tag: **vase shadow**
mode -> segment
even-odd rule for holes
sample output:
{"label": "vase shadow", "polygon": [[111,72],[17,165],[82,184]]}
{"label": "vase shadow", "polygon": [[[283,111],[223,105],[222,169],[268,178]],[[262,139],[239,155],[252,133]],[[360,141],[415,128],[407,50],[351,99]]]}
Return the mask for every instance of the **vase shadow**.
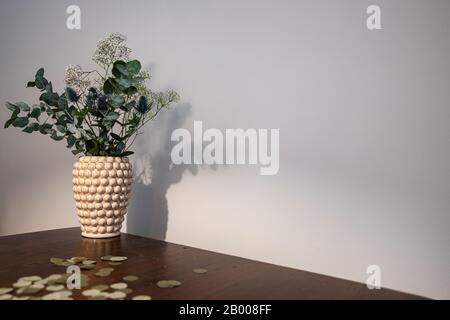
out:
{"label": "vase shadow", "polygon": [[167,192],[170,186],[180,182],[185,171],[188,171],[195,176],[198,171],[198,165],[173,165],[170,157],[171,149],[171,135],[174,130],[183,126],[191,111],[191,106],[187,104],[182,104],[173,109],[162,112],[156,121],[152,122],[143,135],[139,136],[136,142],[133,162],[134,170],[134,184],[126,224],[128,233],[164,240],[166,236],[168,223],[168,209]]}

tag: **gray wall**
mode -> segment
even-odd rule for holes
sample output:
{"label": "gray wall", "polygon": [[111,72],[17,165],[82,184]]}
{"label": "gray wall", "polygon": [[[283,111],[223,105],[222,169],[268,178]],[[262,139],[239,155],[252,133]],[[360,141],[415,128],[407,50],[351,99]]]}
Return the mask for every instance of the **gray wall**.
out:
{"label": "gray wall", "polygon": [[[152,86],[161,89],[172,87],[181,92],[182,100],[177,107],[163,114],[137,142],[135,160],[137,177],[126,231],[170,241],[364,282],[368,264],[381,266],[383,286],[436,298],[450,298],[450,234],[450,152],[449,107],[450,89],[450,1],[205,1],[1,1],[0,12],[0,101],[35,100],[35,92],[23,86],[40,66],[46,67],[48,77],[61,89],[63,85],[63,70],[68,63],[91,66],[89,58],[97,40],[114,31],[125,33],[135,54],[153,73]],[[71,191],[71,169],[74,159],[62,144],[38,135],[29,136],[12,129],[2,131],[0,137],[0,235],[77,225]],[[205,127],[224,128],[280,128],[280,172],[274,176],[260,176],[256,166],[191,166],[169,167],[170,133],[177,127],[192,129],[194,120],[202,120]],[[382,31],[368,31],[365,26],[366,7],[374,2],[382,7]],[[82,8],[82,30],[70,31],[65,28],[65,8],[74,2]],[[8,112],[2,109],[0,113],[1,123],[6,120]]]}

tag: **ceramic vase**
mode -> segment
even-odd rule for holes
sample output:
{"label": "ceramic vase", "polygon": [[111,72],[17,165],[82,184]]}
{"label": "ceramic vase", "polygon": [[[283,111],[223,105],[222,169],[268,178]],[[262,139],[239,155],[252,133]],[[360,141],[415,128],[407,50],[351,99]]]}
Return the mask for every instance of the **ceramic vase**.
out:
{"label": "ceramic vase", "polygon": [[78,217],[81,227],[82,236],[89,238],[109,238],[119,236],[121,227],[128,210],[128,205],[132,184],[133,173],[131,163],[127,157],[93,156],[82,156],[75,162],[73,172],[73,189]]}

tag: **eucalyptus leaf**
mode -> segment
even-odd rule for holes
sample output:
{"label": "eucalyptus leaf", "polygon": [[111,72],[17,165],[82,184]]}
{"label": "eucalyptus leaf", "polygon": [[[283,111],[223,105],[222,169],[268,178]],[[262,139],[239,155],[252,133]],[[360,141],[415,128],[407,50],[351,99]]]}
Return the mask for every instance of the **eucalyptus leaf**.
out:
{"label": "eucalyptus leaf", "polygon": [[137,88],[133,86],[130,86],[130,87],[124,90],[123,89],[123,93],[130,96],[136,94],[137,92]]}
{"label": "eucalyptus leaf", "polygon": [[16,105],[20,110],[25,112],[30,111],[30,107],[24,102],[17,102]]}
{"label": "eucalyptus leaf", "polygon": [[78,129],[80,134],[82,138],[88,139],[92,139],[93,138],[91,134],[87,131],[82,128],[80,128]]}
{"label": "eucalyptus leaf", "polygon": [[87,141],[86,142],[86,151],[91,154],[97,154],[99,151],[99,147],[96,141],[94,140],[89,140]]}
{"label": "eucalyptus leaf", "polygon": [[58,111],[54,113],[55,118],[59,119],[57,120],[60,121],[64,121],[65,118],[67,118],[67,116],[66,112],[62,111]]}
{"label": "eucalyptus leaf", "polygon": [[67,123],[67,130],[72,133],[77,133],[78,131],[78,130],[75,125],[71,123]]}
{"label": "eucalyptus leaf", "polygon": [[113,121],[103,120],[102,125],[102,130],[106,130],[107,131],[111,130],[114,125],[115,122]]}
{"label": "eucalyptus leaf", "polygon": [[17,108],[17,109],[12,112],[11,118],[17,118],[17,117],[20,113],[20,109]]}
{"label": "eucalyptus leaf", "polygon": [[59,108],[63,110],[68,108],[68,104],[67,99],[64,94],[58,98],[58,102],[57,103]]}
{"label": "eucalyptus leaf", "polygon": [[66,133],[66,127],[63,125],[59,124],[57,125],[56,126],[57,130],[61,133]]}
{"label": "eucalyptus leaf", "polygon": [[18,106],[9,102],[6,102],[5,105],[8,109],[12,111],[19,110],[20,110]]}
{"label": "eucalyptus leaf", "polygon": [[74,137],[78,140],[82,138],[82,135],[80,131],[77,131],[73,133]]}
{"label": "eucalyptus leaf", "polygon": [[57,121],[56,124],[57,124],[64,127],[65,132],[66,131],[66,127],[67,123],[72,123],[72,121],[68,121],[68,117],[64,114],[63,114],[59,117],[58,117],[55,115],[57,117]]}
{"label": "eucalyptus leaf", "polygon": [[126,63],[123,61],[119,60],[115,62],[113,66],[112,73],[116,78],[127,77],[127,78],[131,76],[130,72],[129,71],[126,66]]}
{"label": "eucalyptus leaf", "polygon": [[115,80],[116,82],[120,87],[120,88],[122,91],[129,88],[131,85],[131,80],[129,79],[124,78],[120,78]]}
{"label": "eucalyptus leaf", "polygon": [[39,131],[40,133],[45,135],[50,133],[51,135],[53,128],[52,130],[52,125],[48,123],[43,123],[45,124],[40,125]]}
{"label": "eucalyptus leaf", "polygon": [[16,108],[11,115],[10,119],[5,122],[4,128],[8,128],[17,118],[17,117],[20,112],[21,111],[17,108]]}
{"label": "eucalyptus leaf", "polygon": [[115,82],[115,79],[111,78],[110,78],[106,80],[103,86],[103,90],[105,94],[112,94],[117,91],[119,90],[118,86]]}
{"label": "eucalyptus leaf", "polygon": [[[67,75],[73,75],[83,81],[88,80],[92,83],[92,87],[72,84],[60,94],[55,91],[51,81],[46,80],[44,68],[39,68],[35,74],[34,81],[28,81],[25,86],[37,88],[40,92],[39,103],[30,106],[24,102],[12,103],[6,103],[6,107],[11,111],[10,119],[5,122],[4,127],[16,126],[21,128],[26,134],[38,131],[56,141],[65,140],[73,154],[83,153],[87,155],[106,156],[126,156],[134,153],[126,150],[134,141],[135,136],[140,128],[157,114],[163,107],[167,107],[179,95],[170,90],[165,93],[152,92],[146,86],[145,81],[151,78],[149,74],[141,71],[141,63],[137,60],[129,61],[128,54],[131,50],[123,44],[119,44],[123,47],[118,55],[114,54],[107,50],[97,50],[94,61],[109,71],[105,77],[94,70],[89,73],[89,78],[80,78],[80,73],[87,74],[78,66],[70,66],[67,70]],[[115,60],[114,56],[122,56],[124,60]],[[40,124],[39,120],[45,115],[44,123]],[[136,104],[139,98],[140,113]],[[114,130],[116,122],[119,126],[118,130]]]}
{"label": "eucalyptus leaf", "polygon": [[122,153],[119,155],[123,157],[125,156],[128,156],[134,154],[134,152],[132,151],[126,151]]}
{"label": "eucalyptus leaf", "polygon": [[48,83],[47,79],[44,78],[44,68],[41,68],[36,72],[35,77],[35,82],[34,80],[35,86],[39,89],[44,90]]}
{"label": "eucalyptus leaf", "polygon": [[26,126],[27,124],[28,126],[29,121],[28,117],[17,117],[12,123],[13,126],[16,127],[21,127],[21,128]]}
{"label": "eucalyptus leaf", "polygon": [[40,106],[33,106],[33,108],[30,114],[30,117],[37,119],[38,119],[41,114],[41,110]]}
{"label": "eucalyptus leaf", "polygon": [[112,138],[113,138],[118,141],[122,141],[123,139],[123,138],[116,134],[112,132],[110,134]]}
{"label": "eucalyptus leaf", "polygon": [[35,77],[43,77],[44,73],[44,68],[41,67],[36,73]]}
{"label": "eucalyptus leaf", "polygon": [[60,141],[60,140],[64,139],[64,136],[58,136],[57,131],[55,130],[53,130],[50,137],[54,140],[56,141]]}
{"label": "eucalyptus leaf", "polygon": [[85,151],[82,149],[77,149],[70,151],[75,155],[80,154],[78,153],[82,153]]}
{"label": "eucalyptus leaf", "polygon": [[105,120],[110,121],[114,121],[118,119],[120,115],[118,114],[120,113],[115,112],[111,112],[109,113],[105,116]]}
{"label": "eucalyptus leaf", "polygon": [[38,89],[45,90],[46,87],[48,83],[47,79],[43,77],[37,77],[35,80],[35,84]]}
{"label": "eucalyptus leaf", "polygon": [[59,96],[57,93],[53,93],[45,92],[39,97],[40,100],[45,102],[46,103],[50,106],[58,107]]}
{"label": "eucalyptus leaf", "polygon": [[116,146],[116,150],[117,154],[121,154],[124,150],[126,147],[125,143],[122,141]]}
{"label": "eucalyptus leaf", "polygon": [[30,123],[29,125],[25,127],[22,131],[27,133],[31,133],[35,131],[38,131],[40,127],[39,123]]}
{"label": "eucalyptus leaf", "polygon": [[111,96],[110,100],[110,104],[114,107],[117,108],[121,107],[124,103],[125,101],[124,97],[117,95],[113,95],[115,96]]}
{"label": "eucalyptus leaf", "polygon": [[69,135],[69,137],[68,135],[66,139],[67,141],[67,147],[69,148],[73,147],[73,146],[77,140],[73,135]]}
{"label": "eucalyptus leaf", "polygon": [[141,63],[137,60],[133,60],[126,63],[126,68],[130,74],[134,75],[138,74],[141,69]]}
{"label": "eucalyptus leaf", "polygon": [[50,93],[53,93],[53,89],[51,81],[50,83],[49,81],[45,87],[45,90]]}
{"label": "eucalyptus leaf", "polygon": [[15,120],[17,118],[11,118],[5,122],[4,127],[4,128],[8,128]]}

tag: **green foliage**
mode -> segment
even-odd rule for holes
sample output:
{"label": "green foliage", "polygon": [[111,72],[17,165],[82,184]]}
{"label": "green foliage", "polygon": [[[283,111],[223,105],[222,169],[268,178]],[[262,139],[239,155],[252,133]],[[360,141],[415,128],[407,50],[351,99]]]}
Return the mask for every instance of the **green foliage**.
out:
{"label": "green foliage", "polygon": [[137,86],[140,84],[141,78],[139,75],[141,69],[141,65],[138,60],[134,60],[126,62],[119,60],[114,62],[112,70],[112,76],[108,78],[105,82],[103,87],[103,91],[107,94],[121,94],[127,96],[131,96],[137,93]]}
{"label": "green foliage", "polygon": [[29,122],[29,121],[28,117],[18,117],[12,122],[13,126],[22,128],[26,126]]}
{"label": "green foliage", "polygon": [[[23,102],[11,103],[7,101],[6,106],[11,112],[11,117],[5,123],[4,128],[12,126],[22,128],[23,132],[29,133],[38,132],[56,141],[65,140],[68,148],[75,154],[106,156],[127,156],[133,153],[129,150],[140,130],[147,122],[155,118],[160,111],[179,99],[178,94],[174,91],[154,93],[143,84],[150,78],[148,73],[142,70],[141,63],[137,60],[128,60],[130,49],[123,44],[126,38],[118,34],[114,34],[105,40],[100,41],[94,56],[94,60],[103,69],[103,73],[97,71],[85,72],[78,66],[71,66],[66,69],[66,82],[76,86],[66,88],[62,94],[53,91],[52,83],[45,78],[44,68],[40,68],[36,73],[33,81],[29,81],[26,86],[37,88],[40,92],[39,103],[31,106]],[[91,82],[85,78],[93,74],[98,76],[93,82],[96,86],[85,86]]]}
{"label": "green foliage", "polygon": [[39,123],[30,123],[29,125],[22,130],[23,131],[27,133],[31,133],[35,131],[37,131],[41,128],[40,127]]}
{"label": "green foliage", "polygon": [[41,107],[39,105],[35,105],[30,113],[30,117],[35,119],[38,120],[40,115],[41,115]]}

